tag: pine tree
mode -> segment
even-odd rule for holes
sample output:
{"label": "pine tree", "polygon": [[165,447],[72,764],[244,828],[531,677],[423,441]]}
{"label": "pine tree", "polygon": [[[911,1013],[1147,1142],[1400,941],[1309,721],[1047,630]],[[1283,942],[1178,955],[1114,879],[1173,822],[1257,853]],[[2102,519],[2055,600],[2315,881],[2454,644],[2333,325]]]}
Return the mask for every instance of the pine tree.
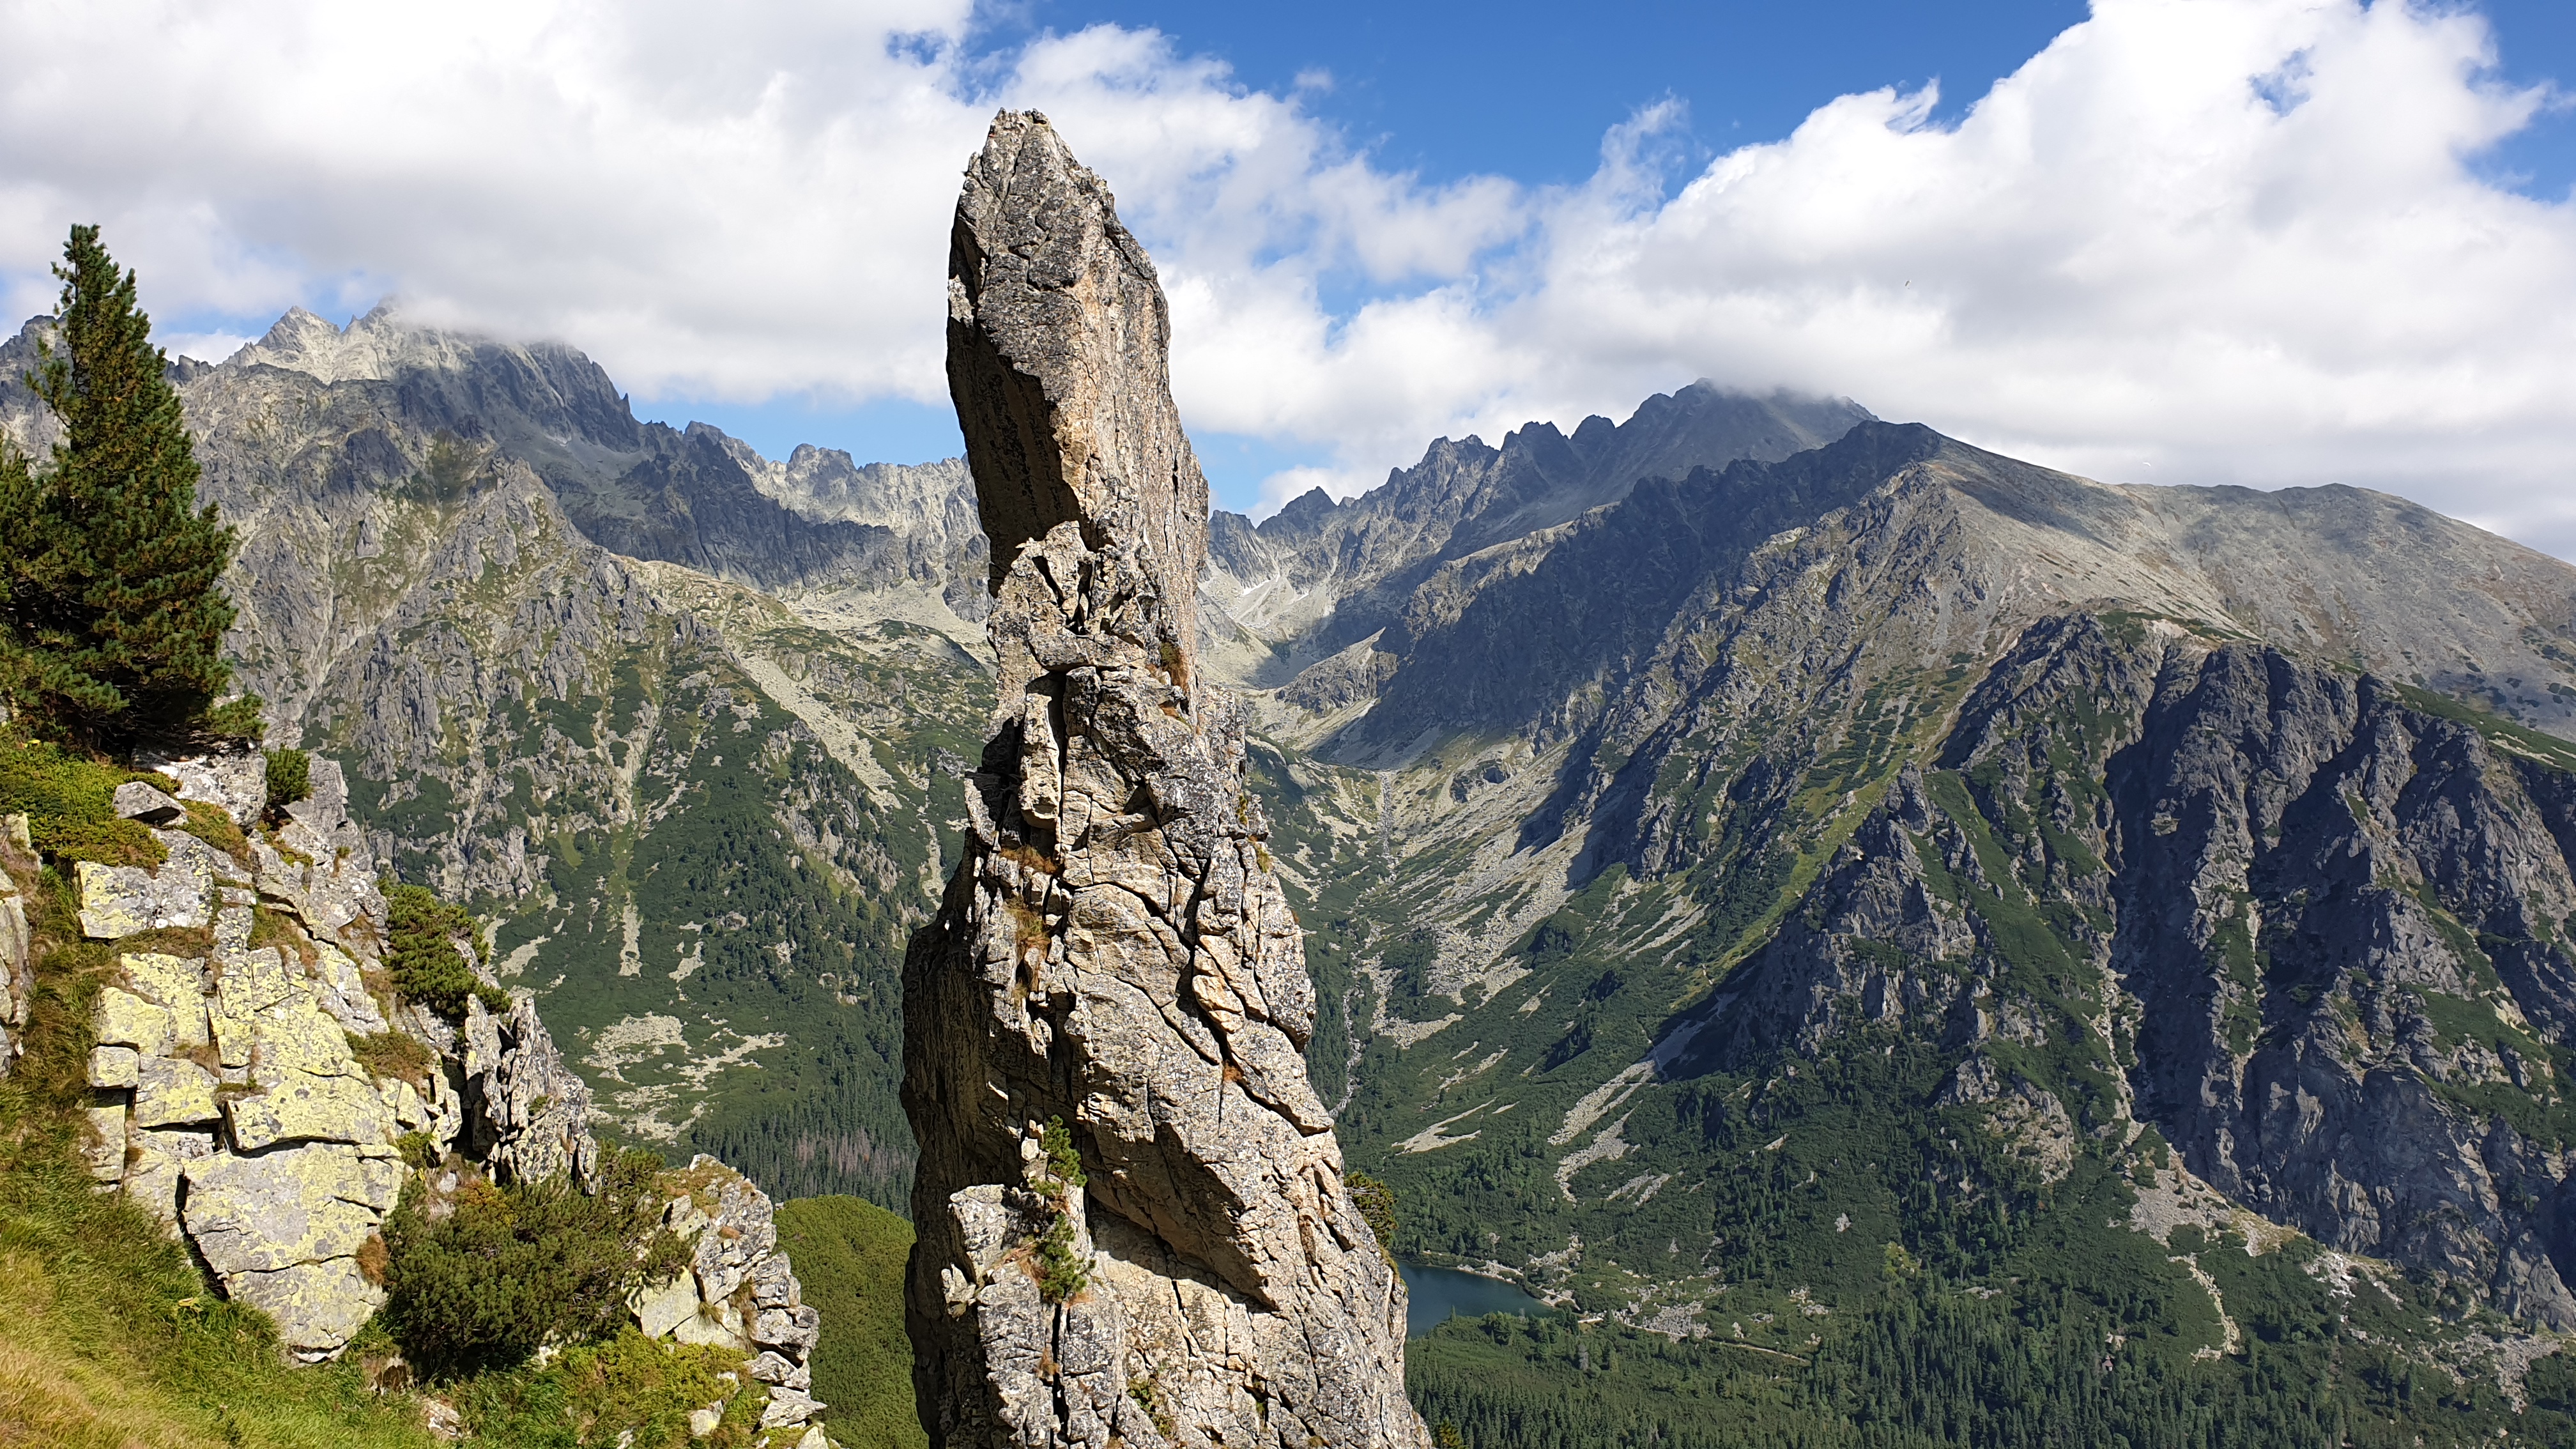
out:
{"label": "pine tree", "polygon": [[58,337],[27,381],[63,424],[64,435],[41,474],[12,449],[0,462],[0,598],[7,626],[0,684],[32,726],[113,751],[217,737],[254,738],[260,733],[258,700],[246,697],[218,705],[231,680],[220,646],[236,612],[219,582],[236,542],[211,505],[197,506],[198,467],[163,353],[149,342],[150,320],[136,305],[136,276],[118,270],[91,226],[74,226],[66,246]]}

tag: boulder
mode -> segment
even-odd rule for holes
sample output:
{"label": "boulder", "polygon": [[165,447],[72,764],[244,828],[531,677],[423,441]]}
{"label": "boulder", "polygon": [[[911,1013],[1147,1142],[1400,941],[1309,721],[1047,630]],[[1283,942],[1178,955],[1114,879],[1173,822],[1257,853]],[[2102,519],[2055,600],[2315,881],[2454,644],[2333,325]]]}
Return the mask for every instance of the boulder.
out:
{"label": "boulder", "polygon": [[166,1007],[116,987],[102,987],[93,1003],[93,1040],[103,1045],[124,1045],[150,1056],[167,1055],[177,1042],[177,1034],[172,1012]]}
{"label": "boulder", "polygon": [[134,1088],[139,1084],[137,1052],[131,1046],[104,1045],[93,1048],[88,1060],[87,1081],[94,1088]]}
{"label": "boulder", "polygon": [[378,1144],[391,1140],[391,1120],[378,1093],[361,1077],[321,1076],[293,1071],[257,1094],[233,1098],[224,1104],[224,1116],[235,1151],[249,1154],[282,1143],[307,1142]]}
{"label": "boulder", "polygon": [[88,1129],[85,1141],[85,1159],[92,1177],[111,1184],[120,1180],[124,1172],[127,1140],[127,1107],[121,1102],[86,1109],[85,1116]]}
{"label": "boulder", "polygon": [[140,1058],[134,1104],[134,1125],[144,1128],[166,1128],[211,1123],[220,1119],[216,1077],[192,1060],[147,1056]]}
{"label": "boulder", "polygon": [[649,1285],[639,1292],[633,1305],[640,1331],[648,1338],[661,1338],[674,1332],[683,1322],[697,1315],[699,1300],[694,1280],[689,1274],[681,1273],[657,1285]]}
{"label": "boulder", "polygon": [[32,939],[22,897],[6,869],[0,869],[0,1077],[5,1077],[23,1048],[22,1033],[31,1010],[34,985],[31,959]]}
{"label": "boulder", "polygon": [[255,1060],[254,1075],[265,1084],[297,1073],[363,1079],[364,1073],[350,1048],[345,1029],[321,1009],[310,991],[299,991],[255,1014],[250,1023]]}
{"label": "boulder", "polygon": [[226,1292],[234,1299],[267,1312],[277,1323],[280,1339],[301,1358],[314,1361],[337,1354],[386,1300],[385,1290],[367,1281],[352,1257],[341,1257],[318,1262],[298,1263],[277,1270],[241,1272],[226,1280]]}
{"label": "boulder", "polygon": [[182,803],[147,783],[136,780],[118,786],[113,793],[112,806],[119,817],[138,821],[148,826],[163,827],[174,824],[185,817],[186,811]]}
{"label": "boulder", "polygon": [[138,757],[137,764],[178,781],[180,799],[206,801],[223,809],[238,826],[248,828],[261,814],[266,802],[266,758],[262,749],[247,747],[173,757],[149,754]]}
{"label": "boulder", "polygon": [[203,927],[209,924],[208,897],[214,876],[202,857],[213,853],[202,848],[183,857],[178,851],[157,870],[133,866],[111,866],[88,861],[75,862],[75,874],[81,902],[79,917],[84,934],[93,939],[112,940],[154,929]]}
{"label": "boulder", "polygon": [[353,1147],[314,1145],[248,1157],[221,1153],[186,1165],[185,1225],[209,1266],[228,1280],[240,1273],[269,1271],[353,1255],[379,1220],[381,1211],[369,1200],[386,1198],[382,1178],[399,1188],[399,1165],[375,1172]]}
{"label": "boulder", "polygon": [[804,1424],[825,1407],[802,1391],[779,1385],[772,1388],[760,1422],[761,1429],[767,1430]]}
{"label": "boulder", "polygon": [[211,1043],[205,996],[205,960],[151,952],[130,952],[119,956],[118,962],[125,985],[133,994],[169,1010],[174,1044],[182,1049]]}

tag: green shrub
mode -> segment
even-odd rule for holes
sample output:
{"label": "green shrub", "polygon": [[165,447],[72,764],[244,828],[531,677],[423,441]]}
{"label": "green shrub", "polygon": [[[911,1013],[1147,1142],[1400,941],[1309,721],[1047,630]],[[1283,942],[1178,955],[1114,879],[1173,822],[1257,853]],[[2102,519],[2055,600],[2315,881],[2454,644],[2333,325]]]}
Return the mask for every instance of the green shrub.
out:
{"label": "green shrub", "polygon": [[385,957],[396,990],[452,1021],[462,1018],[468,997],[481,999],[488,1010],[497,1014],[510,1009],[507,995],[479,981],[456,942],[468,941],[477,961],[488,959],[488,944],[470,915],[459,905],[443,901],[425,887],[398,884],[385,891],[391,939]]}
{"label": "green shrub", "polygon": [[429,1171],[437,1168],[441,1160],[435,1139],[427,1132],[415,1129],[401,1134],[394,1145],[401,1161],[415,1168]]}
{"label": "green shrub", "polygon": [[1048,1175],[1058,1187],[1057,1196],[1061,1199],[1064,1190],[1084,1187],[1087,1183],[1087,1177],[1081,1166],[1079,1154],[1068,1129],[1060,1117],[1051,1118],[1042,1133],[1041,1143],[1048,1166]]}
{"label": "green shrub", "polygon": [[1075,1249],[1075,1225],[1069,1213],[1059,1212],[1036,1243],[1037,1279],[1043,1301],[1058,1305],[1078,1296],[1087,1285],[1091,1265]]}
{"label": "green shrub", "polygon": [[573,1344],[607,1340],[627,1322],[629,1296],[646,1283],[669,1277],[686,1261],[686,1246],[659,1222],[662,1202],[654,1182],[661,1160],[650,1152],[625,1152],[607,1162],[597,1194],[586,1195],[561,1179],[496,1187],[472,1178],[455,1194],[446,1217],[433,1222],[426,1188],[415,1178],[383,1228],[388,1251],[384,1323],[407,1357],[434,1380],[517,1366],[549,1340]]}
{"label": "green shrub", "polygon": [[142,780],[172,791],[177,783],[162,776],[127,770],[48,741],[29,740],[0,731],[0,814],[24,813],[29,817],[31,837],[38,851],[62,864],[83,860],[112,865],[159,866],[168,852],[145,826],[115,815],[113,790],[130,780]]}
{"label": "green shrub", "polygon": [[1376,1238],[1381,1251],[1391,1264],[1398,1222],[1395,1191],[1383,1181],[1363,1173],[1353,1172],[1345,1175],[1345,1184],[1354,1205]]}
{"label": "green shrub", "polygon": [[273,817],[282,815],[289,806],[311,796],[310,755],[301,749],[281,748],[266,752],[266,812]]}
{"label": "green shrub", "polygon": [[[645,1338],[630,1325],[605,1342],[571,1348],[549,1368],[490,1375],[459,1385],[453,1395],[471,1437],[468,1444],[525,1449],[744,1449],[759,1442],[758,1421],[767,1395],[738,1373],[743,1354],[710,1346],[665,1345]],[[688,1420],[692,1410],[721,1405],[722,1416],[713,1433],[693,1441]]]}

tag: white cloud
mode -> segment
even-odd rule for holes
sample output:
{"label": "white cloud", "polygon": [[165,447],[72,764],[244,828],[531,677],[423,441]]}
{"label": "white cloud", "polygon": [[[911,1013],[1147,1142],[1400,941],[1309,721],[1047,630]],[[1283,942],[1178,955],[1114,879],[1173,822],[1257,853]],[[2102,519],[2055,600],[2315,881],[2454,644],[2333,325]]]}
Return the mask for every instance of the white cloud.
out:
{"label": "white cloud", "polygon": [[2472,162],[2554,98],[2495,84],[2487,29],[2474,15],[2387,0],[2107,0],[1950,125],[1930,121],[1932,94],[1883,91],[1829,101],[1787,139],[1728,152],[1667,197],[1650,159],[1682,117],[1660,105],[1612,134],[1587,185],[1536,190],[1490,176],[1439,185],[1381,168],[1306,109],[1328,76],[1269,95],[1151,32],[1101,27],[995,55],[978,51],[970,0],[886,0],[726,9],[553,0],[400,8],[270,0],[220,7],[124,0],[69,6],[0,0],[0,53],[43,60],[0,73],[0,305],[49,309],[47,263],[70,220],[101,220],[159,314],[245,318],[301,302],[356,310],[395,290],[417,314],[578,343],[645,395],[940,399],[941,271],[957,174],[997,103],[1047,109],[1155,250],[1175,306],[1176,378],[1191,425],[1326,449],[1334,464],[1273,479],[1273,501],[1320,481],[1346,492],[1417,456],[1427,438],[1624,409],[1692,377],[1833,391],[1986,445],[2117,480],[2373,483],[2576,555],[2576,210],[2487,184]]}
{"label": "white cloud", "polygon": [[167,353],[174,357],[184,357],[207,363],[220,363],[255,339],[245,335],[222,332],[162,332],[157,340]]}

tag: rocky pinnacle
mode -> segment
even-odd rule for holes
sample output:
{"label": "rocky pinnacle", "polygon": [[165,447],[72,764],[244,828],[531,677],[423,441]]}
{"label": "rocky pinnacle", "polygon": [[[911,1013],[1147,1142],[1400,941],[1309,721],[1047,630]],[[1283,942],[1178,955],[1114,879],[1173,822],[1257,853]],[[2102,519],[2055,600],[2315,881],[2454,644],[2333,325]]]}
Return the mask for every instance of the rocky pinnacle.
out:
{"label": "rocky pinnacle", "polygon": [[1166,304],[1144,249],[1118,222],[1110,195],[1038,113],[1001,113],[968,171],[952,238],[948,370],[992,553],[1000,701],[979,771],[968,778],[965,856],[905,961],[905,1103],[919,1146],[907,1312],[920,1408],[934,1446],[1424,1446],[1429,1437],[1403,1395],[1404,1287],[1344,1185],[1341,1152],[1301,1056],[1314,1016],[1300,933],[1269,867],[1264,813],[1244,789],[1244,717],[1229,696],[1193,681],[1195,586],[1206,544],[1207,490],[1169,397]]}

